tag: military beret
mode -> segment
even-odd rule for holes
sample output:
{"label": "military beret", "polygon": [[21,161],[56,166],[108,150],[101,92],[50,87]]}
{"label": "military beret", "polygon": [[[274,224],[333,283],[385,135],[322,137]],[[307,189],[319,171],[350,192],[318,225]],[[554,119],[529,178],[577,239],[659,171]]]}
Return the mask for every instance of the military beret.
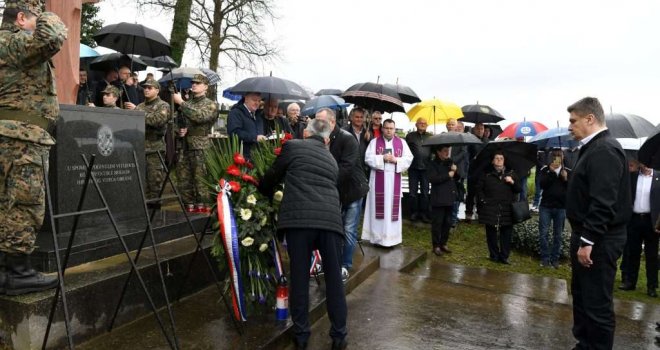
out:
{"label": "military beret", "polygon": [[107,85],[103,91],[101,92],[104,94],[113,94],[118,97],[120,93],[119,89],[116,87],[112,85]]}
{"label": "military beret", "polygon": [[160,85],[159,82],[154,79],[148,79],[141,85],[144,87],[149,86],[153,87],[157,89],[160,89]]}
{"label": "military beret", "polygon": [[5,0],[5,9],[15,8],[21,10],[25,10],[30,12],[37,16],[41,15],[44,10],[45,5],[43,0]]}
{"label": "military beret", "polygon": [[209,84],[209,80],[208,79],[205,75],[201,74],[197,74],[193,76],[192,82],[202,83],[207,85]]}

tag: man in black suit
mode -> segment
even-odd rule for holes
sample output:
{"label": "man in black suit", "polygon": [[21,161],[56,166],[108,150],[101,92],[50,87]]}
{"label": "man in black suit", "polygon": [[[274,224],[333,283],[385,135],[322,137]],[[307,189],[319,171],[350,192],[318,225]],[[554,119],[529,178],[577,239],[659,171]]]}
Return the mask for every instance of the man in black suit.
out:
{"label": "man in black suit", "polygon": [[631,190],[633,205],[633,213],[627,229],[627,246],[628,260],[626,264],[625,279],[619,288],[623,290],[635,290],[638,276],[643,242],[646,264],[647,286],[647,294],[651,297],[657,297],[658,277],[658,236],[654,231],[654,223],[660,212],[660,173],[639,163],[639,171],[631,173]]}
{"label": "man in black suit", "polygon": [[605,124],[604,112],[598,99],[591,97],[585,97],[567,108],[570,114],[569,129],[574,138],[581,143],[578,158],[568,183],[566,213],[572,228],[571,245],[572,276],[571,285],[574,323],[572,331],[578,343],[574,349],[611,349],[613,345],[615,324],[612,296],[617,260],[621,255],[626,239],[626,225],[630,217],[632,207],[630,189],[630,180],[625,154],[620,145],[610,134]]}
{"label": "man in black suit", "polygon": [[321,255],[326,285],[326,302],[328,315],[331,323],[330,335],[333,342],[332,349],[346,349],[346,325],[347,309],[340,269],[341,251],[344,235],[337,182],[339,175],[339,167],[327,147],[332,129],[327,121],[314,119],[307,126],[304,140],[296,139],[287,141],[283,146],[280,154],[260,181],[259,191],[267,195],[271,195],[275,186],[284,180],[285,189],[278,216],[278,233],[286,235],[288,253],[290,260],[290,309],[297,349],[306,349],[310,333],[309,310],[309,269],[313,250],[318,249]]}

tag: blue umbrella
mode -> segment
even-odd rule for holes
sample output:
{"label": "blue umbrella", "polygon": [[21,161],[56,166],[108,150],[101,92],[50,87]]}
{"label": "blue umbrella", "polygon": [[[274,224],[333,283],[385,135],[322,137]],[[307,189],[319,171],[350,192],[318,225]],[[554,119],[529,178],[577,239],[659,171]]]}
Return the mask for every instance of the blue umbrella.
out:
{"label": "blue umbrella", "polygon": [[81,43],[79,51],[80,51],[80,58],[85,58],[96,57],[100,55],[99,53],[90,47],[86,45]]}
{"label": "blue umbrella", "polygon": [[231,87],[226,89],[224,89],[222,95],[223,97],[233,101],[239,101],[242,97],[242,96],[238,94],[233,94],[230,90],[233,88]]}
{"label": "blue umbrella", "polygon": [[564,127],[559,127],[555,128],[552,128],[537,134],[528,141],[530,143],[536,144],[539,149],[558,148],[572,148],[577,147],[578,143],[570,134],[568,128]]}
{"label": "blue umbrella", "polygon": [[306,102],[305,107],[301,110],[301,115],[306,116],[310,116],[315,115],[318,110],[322,108],[339,109],[350,105],[344,101],[344,99],[334,95],[320,95],[322,96],[315,97]]}

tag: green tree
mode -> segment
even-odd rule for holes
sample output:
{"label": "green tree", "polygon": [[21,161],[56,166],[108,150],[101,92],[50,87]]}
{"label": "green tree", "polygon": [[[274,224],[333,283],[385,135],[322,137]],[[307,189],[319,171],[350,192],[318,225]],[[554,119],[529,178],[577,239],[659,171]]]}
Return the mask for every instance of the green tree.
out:
{"label": "green tree", "polygon": [[82,43],[91,47],[96,47],[97,45],[94,39],[93,40],[93,36],[103,25],[103,21],[97,18],[99,8],[96,4],[86,3],[82,6],[81,31],[81,43]]}

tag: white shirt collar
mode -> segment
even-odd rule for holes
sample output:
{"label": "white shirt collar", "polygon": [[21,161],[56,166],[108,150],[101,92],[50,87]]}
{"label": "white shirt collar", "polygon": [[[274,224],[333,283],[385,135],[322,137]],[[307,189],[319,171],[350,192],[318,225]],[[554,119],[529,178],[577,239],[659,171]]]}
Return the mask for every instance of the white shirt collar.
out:
{"label": "white shirt collar", "polygon": [[587,144],[589,142],[597,135],[603,131],[607,130],[607,127],[604,128],[599,130],[580,140],[580,144],[578,148],[580,148]]}

